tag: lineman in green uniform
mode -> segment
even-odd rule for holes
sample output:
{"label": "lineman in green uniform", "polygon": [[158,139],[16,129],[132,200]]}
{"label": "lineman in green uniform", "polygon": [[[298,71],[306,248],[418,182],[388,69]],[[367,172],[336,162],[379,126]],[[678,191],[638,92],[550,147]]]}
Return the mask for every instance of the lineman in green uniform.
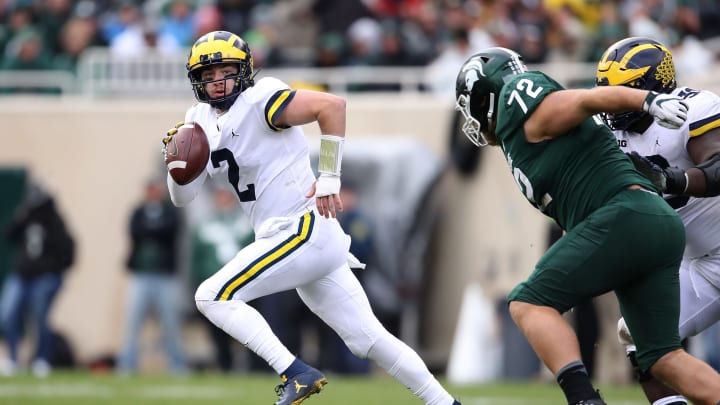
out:
{"label": "lineman in green uniform", "polygon": [[531,204],[558,223],[566,233],[539,261],[529,278],[517,286],[508,297],[510,313],[544,364],[552,371],[570,404],[605,404],[593,386],[581,361],[577,336],[561,314],[583,301],[610,291],[615,291],[622,313],[637,345],[639,365],[698,404],[717,404],[720,399],[720,376],[712,368],[683,350],[678,336],[679,298],[678,271],[685,243],[683,223],[658,194],[656,188],[636,170],[628,157],[619,149],[611,132],[595,114],[602,112],[616,113],[643,108],[660,124],[669,128],[679,128],[687,118],[687,105],[675,96],[617,86],[567,90],[542,72],[528,72],[520,55],[506,48],[489,48],[472,56],[461,67],[456,84],[457,108],[465,118],[463,132],[474,144],[500,146],[520,190]]}

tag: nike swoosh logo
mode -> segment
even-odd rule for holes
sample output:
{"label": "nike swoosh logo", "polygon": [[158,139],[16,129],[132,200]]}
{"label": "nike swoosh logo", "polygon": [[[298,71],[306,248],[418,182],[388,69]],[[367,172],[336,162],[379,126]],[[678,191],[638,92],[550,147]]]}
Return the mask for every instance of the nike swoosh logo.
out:
{"label": "nike swoosh logo", "polygon": [[231,129],[231,133],[232,137],[240,136],[238,135],[240,134],[236,134],[234,131],[234,129]]}

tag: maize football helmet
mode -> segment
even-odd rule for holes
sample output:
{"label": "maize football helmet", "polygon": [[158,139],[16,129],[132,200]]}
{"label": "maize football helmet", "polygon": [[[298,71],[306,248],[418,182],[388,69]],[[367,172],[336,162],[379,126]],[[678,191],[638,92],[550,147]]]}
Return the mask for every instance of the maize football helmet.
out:
{"label": "maize football helmet", "polygon": [[[254,85],[253,74],[253,59],[248,45],[241,37],[226,31],[213,31],[202,36],[194,43],[191,49],[186,67],[196,97],[198,101],[207,103],[216,108],[223,110],[227,110],[242,91]],[[225,80],[229,78],[234,78],[234,87],[230,92],[219,98],[211,99],[206,91],[206,86],[219,80],[202,80],[201,73],[207,67],[221,64],[236,64],[238,68],[238,74],[220,80]]]}
{"label": "maize football helmet", "polygon": [[528,71],[521,56],[512,50],[500,47],[492,47],[471,56],[462,66],[456,80],[456,103],[455,107],[463,116],[465,121],[462,127],[462,131],[472,143],[479,147],[494,144],[492,135],[489,143],[488,137],[493,129],[497,112],[499,94],[506,81],[512,76]]}
{"label": "maize football helmet", "polygon": [[[660,43],[652,39],[643,37],[631,37],[619,41],[609,47],[604,53],[598,64],[596,75],[596,85],[600,86],[609,85],[620,85],[663,93],[671,93],[676,87],[675,70],[670,50]],[[621,130],[632,129],[642,122],[647,125],[639,125],[645,128],[652,122],[648,113],[644,111],[633,111],[619,114],[602,114],[605,121],[613,130]]]}

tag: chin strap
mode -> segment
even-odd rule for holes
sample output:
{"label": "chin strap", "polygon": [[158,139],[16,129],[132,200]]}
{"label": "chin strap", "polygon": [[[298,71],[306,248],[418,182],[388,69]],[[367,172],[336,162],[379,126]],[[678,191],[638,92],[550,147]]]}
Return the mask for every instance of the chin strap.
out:
{"label": "chin strap", "polygon": [[704,196],[709,197],[720,195],[720,154],[715,154],[710,159],[696,167],[704,172],[706,183],[706,190]]}

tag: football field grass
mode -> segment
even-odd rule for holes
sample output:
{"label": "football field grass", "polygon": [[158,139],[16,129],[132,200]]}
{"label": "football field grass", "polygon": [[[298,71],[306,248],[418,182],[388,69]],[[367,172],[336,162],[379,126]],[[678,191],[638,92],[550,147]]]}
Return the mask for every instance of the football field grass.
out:
{"label": "football field grass", "polygon": [[[161,376],[140,376],[124,377],[111,374],[97,375],[80,372],[57,372],[47,378],[39,379],[29,376],[19,376],[0,379],[0,405],[58,404],[148,405],[153,404],[218,404],[271,405],[277,399],[273,389],[279,380],[274,376],[262,374],[238,374],[234,375],[198,374],[181,377]],[[371,377],[346,377],[329,375],[330,382],[321,393],[310,398],[302,405],[417,405],[422,403],[396,381],[384,375]],[[466,405],[563,405],[566,401],[555,383],[499,383],[486,385],[458,386],[448,385],[449,390]],[[646,403],[638,386],[613,387],[600,385],[600,389],[609,405],[642,405]]]}

